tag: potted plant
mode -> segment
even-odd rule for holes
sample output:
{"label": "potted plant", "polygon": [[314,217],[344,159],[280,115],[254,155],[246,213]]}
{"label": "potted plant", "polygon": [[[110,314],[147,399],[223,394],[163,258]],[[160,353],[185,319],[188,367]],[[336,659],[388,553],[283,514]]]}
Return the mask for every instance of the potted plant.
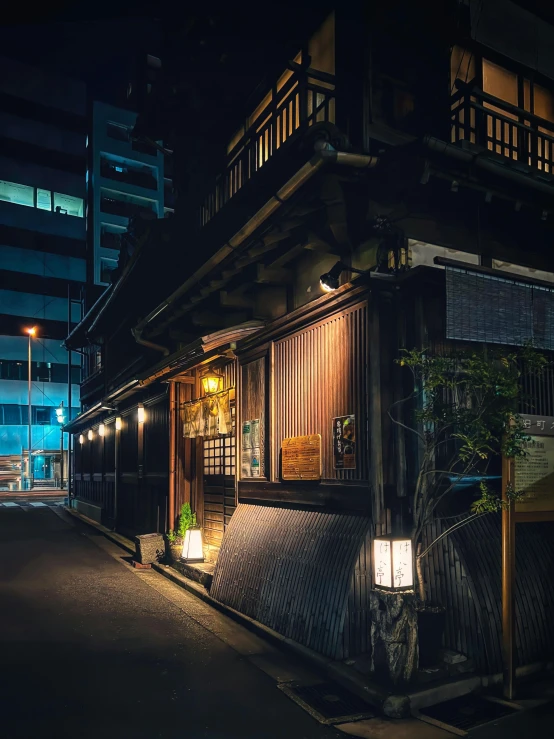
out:
{"label": "potted plant", "polygon": [[184,503],[181,508],[180,514],[178,518],[176,530],[170,530],[167,535],[169,559],[174,562],[179,561],[181,557],[182,553],[185,536],[187,530],[196,526],[196,514],[192,512],[191,507],[189,503]]}

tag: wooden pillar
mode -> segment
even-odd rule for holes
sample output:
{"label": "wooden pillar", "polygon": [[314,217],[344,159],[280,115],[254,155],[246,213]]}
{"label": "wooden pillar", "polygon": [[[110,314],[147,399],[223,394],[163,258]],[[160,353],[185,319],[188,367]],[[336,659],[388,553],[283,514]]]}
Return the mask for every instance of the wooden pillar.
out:
{"label": "wooden pillar", "polygon": [[505,505],[502,510],[502,645],[503,667],[503,694],[505,698],[510,700],[515,697],[515,509],[514,502],[508,500],[507,491],[509,486],[513,486],[514,480],[514,459],[503,459],[502,466],[502,498]]}
{"label": "wooden pillar", "polygon": [[175,503],[176,481],[177,438],[179,385],[171,381],[169,384],[169,465],[168,488],[168,505],[167,528],[171,530],[175,528]]}
{"label": "wooden pillar", "polygon": [[369,309],[369,334],[368,338],[369,366],[368,390],[369,394],[369,436],[371,465],[370,470],[370,477],[373,500],[373,516],[376,535],[386,534],[386,529],[381,529],[386,520],[384,504],[383,475],[382,417],[381,386],[381,344],[379,307],[380,309],[379,291],[375,289],[370,296]]}

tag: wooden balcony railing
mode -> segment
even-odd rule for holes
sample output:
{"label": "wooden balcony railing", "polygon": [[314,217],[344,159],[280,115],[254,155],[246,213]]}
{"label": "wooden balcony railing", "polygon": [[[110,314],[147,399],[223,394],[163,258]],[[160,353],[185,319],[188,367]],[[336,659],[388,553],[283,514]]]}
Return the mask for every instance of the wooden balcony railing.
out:
{"label": "wooden balcony railing", "polygon": [[458,89],[451,99],[452,121],[452,143],[458,143],[465,141],[550,175],[554,174],[554,123],[546,120],[471,86],[458,81],[456,85]]}
{"label": "wooden balcony railing", "polygon": [[303,130],[319,122],[335,122],[335,91],[334,76],[291,63],[289,70],[273,88],[266,98],[268,102],[259,106],[257,112],[248,119],[248,128],[228,153],[228,163],[226,169],[217,179],[214,187],[202,203],[200,210],[200,226],[207,224],[219,211],[280,149],[284,149]]}

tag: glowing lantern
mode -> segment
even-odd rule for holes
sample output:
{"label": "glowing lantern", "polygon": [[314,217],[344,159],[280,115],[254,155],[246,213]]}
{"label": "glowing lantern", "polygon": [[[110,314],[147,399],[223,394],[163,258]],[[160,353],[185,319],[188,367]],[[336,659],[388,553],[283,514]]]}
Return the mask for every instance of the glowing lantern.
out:
{"label": "glowing lantern", "polygon": [[121,417],[117,417],[115,421],[115,427],[117,431],[121,431],[122,427],[122,421]]}
{"label": "glowing lantern", "polygon": [[186,531],[182,554],[182,559],[187,562],[204,562],[203,550],[202,533],[200,528],[190,528]]}
{"label": "glowing lantern", "polygon": [[98,430],[99,435],[100,437],[104,437],[105,433],[105,426],[104,424],[100,424]]}
{"label": "glowing lantern", "polygon": [[223,386],[223,377],[215,373],[210,373],[202,378],[202,382],[204,393],[205,395],[215,393],[221,390]]}
{"label": "glowing lantern", "polygon": [[374,540],[373,556],[374,584],[375,588],[391,591],[403,591],[413,589],[414,581],[412,543],[410,539],[393,537],[379,537]]}
{"label": "glowing lantern", "polygon": [[83,434],[80,434],[79,437],[79,443],[82,445],[84,442],[84,438]]}
{"label": "glowing lantern", "polygon": [[93,432],[91,428],[88,432],[88,440],[91,441],[93,440]]}
{"label": "glowing lantern", "polygon": [[144,407],[141,403],[138,407],[138,423],[142,425],[145,421],[145,411]]}

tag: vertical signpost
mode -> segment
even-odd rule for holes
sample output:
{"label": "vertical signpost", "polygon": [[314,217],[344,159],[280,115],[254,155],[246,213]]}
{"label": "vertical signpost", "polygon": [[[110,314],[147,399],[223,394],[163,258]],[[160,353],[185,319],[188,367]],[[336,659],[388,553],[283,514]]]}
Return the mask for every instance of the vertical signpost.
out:
{"label": "vertical signpost", "polygon": [[503,688],[504,698],[512,700],[515,696],[514,615],[515,559],[515,519],[514,502],[508,499],[507,490],[513,485],[514,473],[514,460],[504,458],[502,465],[502,498],[505,505],[502,510],[502,644],[503,666]]}
{"label": "vertical signpost", "polygon": [[[502,594],[503,658],[503,690],[505,699],[513,699],[515,695],[515,567],[516,523],[547,521],[554,521],[554,417],[522,415],[524,431],[529,436],[524,445],[525,454],[515,459],[504,459],[502,471],[502,493],[505,504],[502,513]],[[510,489],[523,493],[523,497],[516,502],[509,500],[507,493]]]}

